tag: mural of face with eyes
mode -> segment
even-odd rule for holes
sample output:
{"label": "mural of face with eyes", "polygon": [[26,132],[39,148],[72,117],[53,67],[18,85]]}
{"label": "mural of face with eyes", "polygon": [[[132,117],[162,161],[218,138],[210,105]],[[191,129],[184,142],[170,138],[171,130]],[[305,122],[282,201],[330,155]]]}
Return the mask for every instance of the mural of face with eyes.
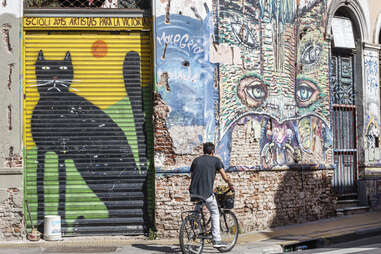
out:
{"label": "mural of face with eyes", "polygon": [[[257,147],[250,149],[253,155],[261,158],[261,167],[266,168],[293,163],[300,160],[306,163],[314,163],[328,162],[327,152],[331,146],[331,136],[329,126],[329,111],[328,46],[323,37],[326,2],[322,0],[306,1],[297,9],[295,1],[282,0],[278,1],[252,1],[248,2],[220,0],[219,33],[219,43],[240,48],[242,63],[234,65],[220,63],[220,72],[223,77],[220,81],[220,145],[216,149],[221,154],[225,164],[232,166],[241,166],[236,163],[232,165],[230,161],[240,161],[238,157],[232,159],[230,155],[236,141],[228,141],[231,137],[237,123],[243,119],[249,119],[259,122],[254,126],[261,126],[259,141]],[[297,154],[301,154],[301,158],[297,158]]]}

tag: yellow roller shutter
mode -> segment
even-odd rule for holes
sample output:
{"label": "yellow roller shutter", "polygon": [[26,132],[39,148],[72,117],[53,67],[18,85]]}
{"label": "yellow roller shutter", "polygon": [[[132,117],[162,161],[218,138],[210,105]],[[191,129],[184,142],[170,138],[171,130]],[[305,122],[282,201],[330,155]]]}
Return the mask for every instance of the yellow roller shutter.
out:
{"label": "yellow roller shutter", "polygon": [[25,30],[24,35],[24,112],[25,176],[25,199],[29,202],[34,223],[42,228],[44,215],[61,215],[62,230],[65,235],[76,234],[133,234],[142,233],[145,225],[145,189],[148,164],[147,157],[147,133],[150,133],[146,119],[151,107],[151,90],[152,76],[151,43],[150,32],[136,31],[80,31],[60,30],[44,31],[43,27],[39,30]]}

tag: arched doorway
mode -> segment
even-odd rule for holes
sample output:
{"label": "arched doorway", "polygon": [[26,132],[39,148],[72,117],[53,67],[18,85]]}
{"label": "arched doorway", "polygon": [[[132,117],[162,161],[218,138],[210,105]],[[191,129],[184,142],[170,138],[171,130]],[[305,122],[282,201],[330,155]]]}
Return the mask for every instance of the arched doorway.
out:
{"label": "arched doorway", "polygon": [[[364,33],[358,17],[355,1],[337,1],[336,6],[331,13],[331,60],[330,64],[331,70],[331,100],[332,104],[331,113],[331,122],[333,138],[333,161],[336,166],[333,182],[334,189],[340,194],[353,193],[357,192],[357,184],[359,163],[363,155],[359,154],[362,135],[360,130],[363,125],[362,108],[362,59],[361,55],[363,37]],[[341,31],[343,33],[338,36]]]}

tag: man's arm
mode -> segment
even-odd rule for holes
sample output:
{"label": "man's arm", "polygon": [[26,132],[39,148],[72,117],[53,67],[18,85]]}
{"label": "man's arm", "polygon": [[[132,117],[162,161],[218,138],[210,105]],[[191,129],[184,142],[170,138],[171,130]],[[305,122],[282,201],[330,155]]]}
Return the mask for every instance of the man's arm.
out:
{"label": "man's arm", "polygon": [[234,190],[234,187],[230,180],[226,174],[224,169],[222,167],[219,171],[224,181],[228,184],[230,189]]}

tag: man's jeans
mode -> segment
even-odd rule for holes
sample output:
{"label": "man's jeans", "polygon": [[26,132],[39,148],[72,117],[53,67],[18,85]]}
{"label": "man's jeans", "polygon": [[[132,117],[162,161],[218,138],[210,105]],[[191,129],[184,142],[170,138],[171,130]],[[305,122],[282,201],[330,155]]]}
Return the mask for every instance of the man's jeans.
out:
{"label": "man's jeans", "polygon": [[[220,223],[219,212],[217,202],[213,194],[208,198],[206,200],[206,205],[211,215],[211,227],[213,239],[215,241],[221,241],[220,228]],[[202,208],[201,203],[198,203],[195,207],[195,211],[200,211]]]}

